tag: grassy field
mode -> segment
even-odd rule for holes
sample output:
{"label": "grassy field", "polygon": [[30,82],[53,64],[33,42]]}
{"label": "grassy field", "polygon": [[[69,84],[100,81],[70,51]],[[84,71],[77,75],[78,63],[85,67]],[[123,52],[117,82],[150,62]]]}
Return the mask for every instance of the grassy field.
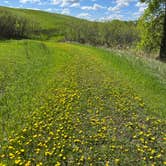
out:
{"label": "grassy field", "polygon": [[166,79],[164,74],[166,71],[165,65],[155,61],[149,61],[124,54],[83,45],[26,40],[16,41],[13,40],[0,43],[0,120],[1,124],[0,133],[0,165],[24,165],[28,166],[33,165],[95,165],[128,165],[162,165],[166,164],[165,158],[166,140],[165,129],[166,87],[165,83]]}

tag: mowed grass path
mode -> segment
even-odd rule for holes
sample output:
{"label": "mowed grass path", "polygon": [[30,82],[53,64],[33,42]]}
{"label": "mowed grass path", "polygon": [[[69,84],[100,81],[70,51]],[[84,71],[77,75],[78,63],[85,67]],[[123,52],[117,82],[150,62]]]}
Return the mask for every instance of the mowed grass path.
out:
{"label": "mowed grass path", "polygon": [[[27,41],[4,43],[0,47],[15,47],[15,56],[7,57],[11,54],[2,54],[1,57],[7,65],[11,65],[7,70],[9,80],[3,85],[3,92],[1,100],[3,111],[1,118],[2,127],[1,131],[2,135],[1,140],[1,151],[0,155],[1,165],[66,165],[151,165],[162,165],[166,164],[165,157],[165,143],[166,139],[165,132],[165,119],[160,117],[165,112],[162,109],[164,104],[163,83],[155,80],[155,76],[146,74],[146,78],[142,76],[146,83],[152,78],[156,81],[156,85],[161,96],[161,112],[156,113],[153,109],[160,105],[159,103],[152,105],[145,101],[150,100],[155,91],[148,89],[149,99],[143,98],[148,94],[139,91],[140,88],[145,86],[144,83],[139,86],[131,78],[131,69],[126,67],[131,62],[103,50],[85,46],[60,43]],[[120,62],[126,62],[122,71],[122,66],[118,68],[118,58]],[[124,74],[129,69],[128,76]],[[138,67],[133,70],[140,70]],[[4,71],[1,76],[5,75]]]}

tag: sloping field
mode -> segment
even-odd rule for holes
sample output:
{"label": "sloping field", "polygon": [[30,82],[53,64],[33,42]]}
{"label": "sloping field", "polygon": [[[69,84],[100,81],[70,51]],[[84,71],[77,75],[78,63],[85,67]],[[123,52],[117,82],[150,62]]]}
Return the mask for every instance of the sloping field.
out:
{"label": "sloping field", "polygon": [[[64,40],[65,34],[70,32],[72,27],[74,28],[77,24],[78,27],[80,23],[90,23],[90,21],[85,20],[76,18],[74,17],[58,14],[50,13],[42,11],[36,10],[30,10],[24,9],[12,8],[4,7],[0,6],[0,16],[3,15],[4,12],[8,12],[12,15],[10,16],[17,16],[19,19],[19,17],[24,18],[37,24],[37,31],[39,30],[40,32],[40,36],[37,32],[34,34],[29,34],[28,38],[33,38],[33,37],[42,39],[43,40],[47,39],[58,40]],[[35,34],[37,33],[37,35],[35,35]]]}
{"label": "sloping field", "polygon": [[65,26],[71,22],[81,21],[80,20],[82,19],[78,19],[70,16],[67,16],[59,14],[55,14],[42,11],[35,10],[19,9],[4,7],[0,6],[0,10],[1,12],[5,11],[9,11],[13,13],[15,15],[20,15],[26,17],[27,17],[38,22],[42,28],[43,29],[47,30],[56,29],[60,28],[61,29],[65,27]]}
{"label": "sloping field", "polygon": [[[143,60],[125,57],[101,49],[85,46],[70,44],[47,42],[40,42],[24,40],[22,41],[13,41],[0,43],[0,105],[1,113],[0,120],[1,124],[0,139],[1,146],[0,153],[0,157],[1,165],[57,165],[128,165],[162,165],[166,164],[165,157],[166,144],[165,125],[166,92],[165,79],[162,73],[165,72],[164,65],[154,62],[153,66],[145,64]],[[156,66],[160,66],[162,70],[156,72],[152,72]]]}

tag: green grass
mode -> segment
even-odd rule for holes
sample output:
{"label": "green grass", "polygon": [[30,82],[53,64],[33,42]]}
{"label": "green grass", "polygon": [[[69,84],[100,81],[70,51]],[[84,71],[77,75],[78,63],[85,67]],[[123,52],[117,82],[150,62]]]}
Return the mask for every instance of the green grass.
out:
{"label": "green grass", "polygon": [[[119,52],[109,51],[107,53],[102,51],[102,55],[98,55],[104,60],[105,65],[108,70],[114,69],[117,74],[117,77],[121,78],[121,79],[126,81],[128,85],[130,85],[137,93],[138,94],[144,98],[147,105],[151,108],[150,111],[156,115],[162,118],[166,118],[166,67],[164,63],[159,62],[152,59],[147,59],[139,57],[135,57],[134,55],[127,55],[123,53]],[[98,52],[98,48],[96,51]]]}
{"label": "green grass", "polygon": [[[30,41],[8,41],[10,42],[0,43],[0,84],[1,94],[0,98],[1,118],[1,135],[4,134],[6,135],[8,132],[8,125],[10,129],[14,125],[18,126],[23,123],[26,119],[26,115],[30,113],[35,106],[38,101],[34,97],[41,93],[43,90],[45,91],[54,77],[53,76],[60,66],[70,59],[66,55],[64,58],[63,52],[58,53],[58,51],[51,49],[48,49],[46,45],[40,42]],[[54,56],[54,51],[56,51],[56,55]]]}
{"label": "green grass", "polygon": [[[1,124],[0,141],[0,165],[77,165],[153,165],[161,165],[165,164],[165,119],[166,93],[165,78],[163,74],[165,71],[165,65],[155,62],[150,62],[137,58],[116,53],[93,47],[76,44],[72,44],[26,40],[20,41],[8,41],[0,43],[0,108],[1,112],[0,117]],[[160,66],[160,70],[156,71],[157,66]]]}

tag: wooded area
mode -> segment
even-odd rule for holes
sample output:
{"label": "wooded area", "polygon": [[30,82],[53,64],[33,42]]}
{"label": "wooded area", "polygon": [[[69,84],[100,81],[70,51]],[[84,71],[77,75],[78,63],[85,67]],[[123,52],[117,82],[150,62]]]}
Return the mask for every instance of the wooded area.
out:
{"label": "wooded area", "polygon": [[1,10],[0,17],[0,37],[3,38],[11,39],[12,38],[16,39],[23,38],[31,38],[35,32],[41,31],[40,30],[40,29],[37,22],[34,21],[23,16],[18,15],[14,14],[11,12],[5,10]]}
{"label": "wooded area", "polygon": [[164,0],[141,0],[141,2],[144,2],[148,4],[148,8],[145,11],[142,17],[140,18],[139,23],[140,32],[141,36],[141,40],[139,44],[140,48],[146,50],[147,50],[150,52],[154,50],[160,50],[159,53],[159,58],[165,60],[166,58],[166,1]]}
{"label": "wooded area", "polygon": [[[38,22],[29,15],[24,16],[11,11],[6,9],[1,9],[0,18],[0,38],[9,39],[21,38],[25,38],[45,40],[49,40],[54,37],[61,41],[69,41],[90,44],[90,45],[99,46],[111,47],[120,49],[121,48],[131,48],[138,49],[142,51],[147,53],[158,52],[160,59],[166,59],[166,2],[163,0],[141,0],[141,2],[147,3],[148,7],[145,11],[143,15],[138,20],[134,21],[124,21],[116,20],[104,22],[94,22],[86,20],[76,18],[72,17],[56,15],[50,13],[50,17],[56,16],[59,20],[53,24],[51,28],[41,26],[40,21]],[[24,14],[26,10],[23,10]]]}

